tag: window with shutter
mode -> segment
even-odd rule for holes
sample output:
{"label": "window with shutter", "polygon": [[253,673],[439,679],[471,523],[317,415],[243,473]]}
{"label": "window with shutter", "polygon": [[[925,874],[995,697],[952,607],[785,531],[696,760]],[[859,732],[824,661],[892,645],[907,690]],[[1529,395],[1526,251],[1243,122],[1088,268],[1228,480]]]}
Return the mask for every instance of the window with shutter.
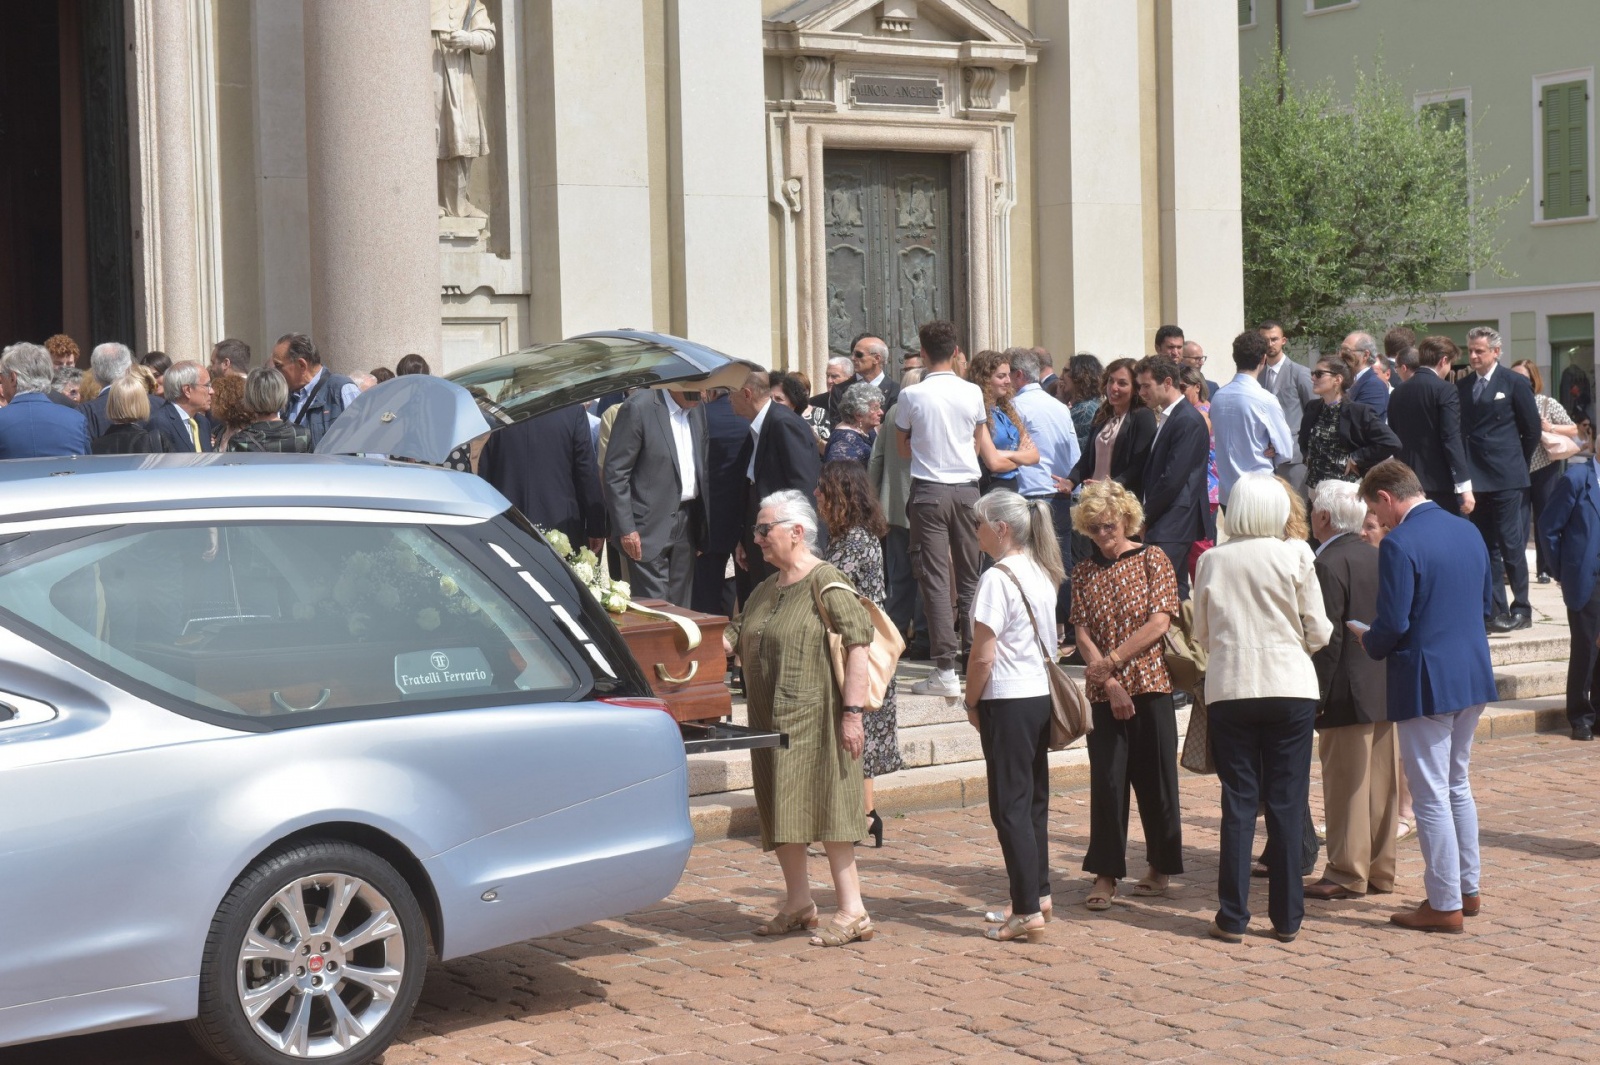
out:
{"label": "window with shutter", "polygon": [[1317,12],[1337,8],[1356,6],[1360,0],[1309,0],[1308,7],[1308,12]]}
{"label": "window with shutter", "polygon": [[1238,25],[1243,28],[1255,24],[1254,4],[1256,0],[1238,0]]}
{"label": "window with shutter", "polygon": [[1542,85],[1540,102],[1543,139],[1542,216],[1546,221],[1590,215],[1589,180],[1588,81],[1581,81]]}

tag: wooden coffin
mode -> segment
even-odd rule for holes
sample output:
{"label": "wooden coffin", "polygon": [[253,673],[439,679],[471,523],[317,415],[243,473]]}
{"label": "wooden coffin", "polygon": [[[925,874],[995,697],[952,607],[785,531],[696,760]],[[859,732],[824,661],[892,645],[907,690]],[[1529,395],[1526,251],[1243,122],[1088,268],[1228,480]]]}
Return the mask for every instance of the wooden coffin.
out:
{"label": "wooden coffin", "polygon": [[659,698],[665,701],[677,721],[698,721],[724,718],[732,713],[732,699],[725,682],[726,660],[721,642],[728,618],[701,613],[659,600],[640,600],[636,604],[655,614],[669,614],[699,629],[697,647],[683,626],[670,619],[632,610],[612,617]]}

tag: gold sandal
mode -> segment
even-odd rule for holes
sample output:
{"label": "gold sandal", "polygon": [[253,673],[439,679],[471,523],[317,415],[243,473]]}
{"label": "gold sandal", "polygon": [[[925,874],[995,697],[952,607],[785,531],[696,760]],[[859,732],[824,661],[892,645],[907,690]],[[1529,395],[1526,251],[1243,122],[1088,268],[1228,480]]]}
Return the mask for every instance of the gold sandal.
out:
{"label": "gold sandal", "polygon": [[1040,942],[1044,939],[1046,930],[1044,924],[1032,925],[1027,924],[1034,918],[1031,916],[1013,916],[998,928],[987,929],[984,934],[988,939],[1001,942],[1008,942],[1020,939],[1030,943]]}
{"label": "gold sandal", "polygon": [[820,929],[810,940],[811,945],[830,947],[841,946],[856,940],[869,941],[874,937],[876,931],[871,922],[869,915],[863,913],[848,924],[842,926],[832,923]]}
{"label": "gold sandal", "polygon": [[817,908],[814,902],[803,909],[792,912],[780,912],[752,930],[754,935],[763,937],[784,935],[795,931],[814,929],[818,924]]}

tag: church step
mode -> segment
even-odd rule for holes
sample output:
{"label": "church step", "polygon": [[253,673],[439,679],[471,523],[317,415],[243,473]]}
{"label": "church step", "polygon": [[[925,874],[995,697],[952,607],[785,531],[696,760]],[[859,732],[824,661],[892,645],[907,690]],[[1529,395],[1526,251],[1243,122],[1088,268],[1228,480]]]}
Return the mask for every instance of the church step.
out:
{"label": "church step", "polygon": [[1520,662],[1498,667],[1494,671],[1499,701],[1521,700],[1562,694],[1565,689],[1567,662],[1561,661]]}

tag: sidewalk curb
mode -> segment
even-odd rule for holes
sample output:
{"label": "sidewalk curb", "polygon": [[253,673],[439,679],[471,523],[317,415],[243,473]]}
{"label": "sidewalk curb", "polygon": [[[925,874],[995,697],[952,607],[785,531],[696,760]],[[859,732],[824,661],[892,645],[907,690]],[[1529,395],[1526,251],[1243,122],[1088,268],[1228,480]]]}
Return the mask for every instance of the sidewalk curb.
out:
{"label": "sidewalk curb", "polygon": [[[971,761],[910,769],[882,779],[876,787],[876,803],[880,814],[886,818],[905,813],[981,806],[987,803],[987,779],[983,761]],[[746,789],[691,797],[690,810],[696,842],[749,838],[760,835],[753,792]],[[1489,705],[1474,734],[1474,743],[1538,733],[1565,731],[1569,725],[1562,705]],[[1051,765],[1050,778],[1052,792],[1082,790],[1089,785],[1089,770],[1086,751],[1079,745],[1052,757],[1061,763]],[[1545,704],[1562,702],[1557,696],[1518,702]]]}

